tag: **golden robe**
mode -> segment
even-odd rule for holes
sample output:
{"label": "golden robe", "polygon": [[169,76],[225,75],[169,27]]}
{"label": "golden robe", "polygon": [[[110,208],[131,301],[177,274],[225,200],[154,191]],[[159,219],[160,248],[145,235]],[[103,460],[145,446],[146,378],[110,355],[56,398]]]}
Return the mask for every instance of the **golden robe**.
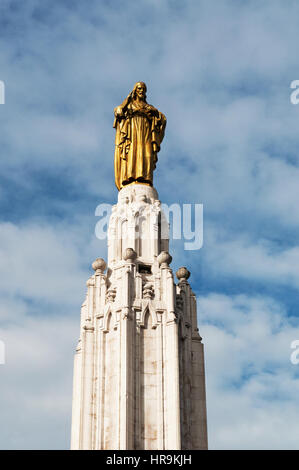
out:
{"label": "golden robe", "polygon": [[155,108],[144,101],[130,101],[129,103],[127,98],[122,105],[115,109],[115,115],[114,126],[116,130],[114,167],[115,169],[115,184],[119,190],[124,186],[135,181],[142,182],[153,185],[153,171],[156,167],[157,157],[164,135],[166,123],[166,117]]}

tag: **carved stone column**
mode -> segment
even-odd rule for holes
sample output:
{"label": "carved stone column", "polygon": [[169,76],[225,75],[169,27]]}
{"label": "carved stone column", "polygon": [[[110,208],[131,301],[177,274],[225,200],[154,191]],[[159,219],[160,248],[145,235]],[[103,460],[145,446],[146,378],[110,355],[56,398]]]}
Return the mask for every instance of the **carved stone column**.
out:
{"label": "carved stone column", "polygon": [[156,190],[148,185],[135,184],[124,187],[118,194],[118,203],[113,207],[108,230],[108,254],[107,273],[105,261],[98,258],[93,264],[94,274],[88,281],[88,291],[81,313],[80,340],[75,354],[73,396],[72,449],[147,449],[158,450],[207,449],[206,408],[203,343],[197,329],[196,300],[188,282],[190,272],[185,268],[180,268],[177,273],[179,282],[176,286],[170,266],[172,259],[168,252],[168,229],[160,223],[165,220]]}

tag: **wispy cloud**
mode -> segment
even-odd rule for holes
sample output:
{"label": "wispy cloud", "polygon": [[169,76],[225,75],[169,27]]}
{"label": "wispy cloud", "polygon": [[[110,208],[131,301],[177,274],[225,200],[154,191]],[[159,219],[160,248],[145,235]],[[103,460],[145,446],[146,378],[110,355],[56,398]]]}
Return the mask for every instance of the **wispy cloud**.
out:
{"label": "wispy cloud", "polygon": [[[215,448],[258,447],[295,447],[295,391],[299,385],[286,356],[287,340],[298,337],[298,317],[292,317],[298,297],[298,116],[299,108],[290,103],[290,82],[299,78],[295,46],[298,42],[298,2],[222,1],[216,6],[208,0],[186,2],[147,0],[132,2],[90,0],[88,7],[79,0],[26,1],[2,0],[0,6],[0,78],[6,84],[6,104],[0,106],[0,228],[1,322],[0,339],[6,340],[8,363],[0,368],[2,382],[1,417],[6,424],[0,436],[0,447],[16,448],[68,447],[73,349],[78,332],[79,312],[90,264],[96,256],[106,257],[106,245],[94,237],[95,209],[100,202],[115,203],[117,194],[113,181],[114,131],[112,127],[113,108],[122,101],[138,79],[148,83],[148,99],[166,114],[168,123],[155,177],[155,185],[163,202],[195,202],[204,204],[204,248],[199,252],[183,252],[183,241],[172,242],[173,267],[188,264],[192,272],[191,282],[205,313],[200,318],[207,354],[208,400],[210,423],[210,441]],[[277,428],[284,430],[281,444],[275,432]],[[7,412],[14,402],[14,418]]]}
{"label": "wispy cloud", "polygon": [[213,293],[207,296],[198,298],[201,323],[201,333],[205,339],[207,368],[208,416],[210,443],[211,448],[234,449],[298,449],[297,426],[299,415],[297,400],[299,385],[299,373],[298,366],[293,365],[290,361],[291,350],[290,345],[294,338],[299,336],[299,324],[294,328],[294,319],[288,317],[283,306],[269,298],[259,296],[253,297],[241,295],[230,296]]}

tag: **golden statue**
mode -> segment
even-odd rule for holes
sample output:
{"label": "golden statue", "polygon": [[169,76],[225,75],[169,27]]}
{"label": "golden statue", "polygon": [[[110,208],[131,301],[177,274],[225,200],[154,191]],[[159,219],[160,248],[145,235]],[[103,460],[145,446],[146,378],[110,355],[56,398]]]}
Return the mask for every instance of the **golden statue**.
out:
{"label": "golden statue", "polygon": [[156,167],[157,155],[160,149],[160,145],[163,139],[166,125],[166,117],[155,108],[147,103],[146,98],[146,94],[147,88],[145,83],[141,82],[137,82],[132,91],[120,106],[116,107],[114,111],[115,118],[113,126],[116,130],[114,167],[115,169],[115,184],[119,190],[127,184],[138,183],[153,185],[153,171]]}

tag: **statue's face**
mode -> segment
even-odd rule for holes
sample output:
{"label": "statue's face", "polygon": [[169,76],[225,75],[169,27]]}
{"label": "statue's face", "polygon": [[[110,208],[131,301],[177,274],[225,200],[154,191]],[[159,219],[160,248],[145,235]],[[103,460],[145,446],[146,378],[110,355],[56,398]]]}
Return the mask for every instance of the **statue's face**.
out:
{"label": "statue's face", "polygon": [[145,97],[146,90],[144,84],[140,83],[139,83],[136,88],[136,92],[137,96],[141,99],[144,99]]}

